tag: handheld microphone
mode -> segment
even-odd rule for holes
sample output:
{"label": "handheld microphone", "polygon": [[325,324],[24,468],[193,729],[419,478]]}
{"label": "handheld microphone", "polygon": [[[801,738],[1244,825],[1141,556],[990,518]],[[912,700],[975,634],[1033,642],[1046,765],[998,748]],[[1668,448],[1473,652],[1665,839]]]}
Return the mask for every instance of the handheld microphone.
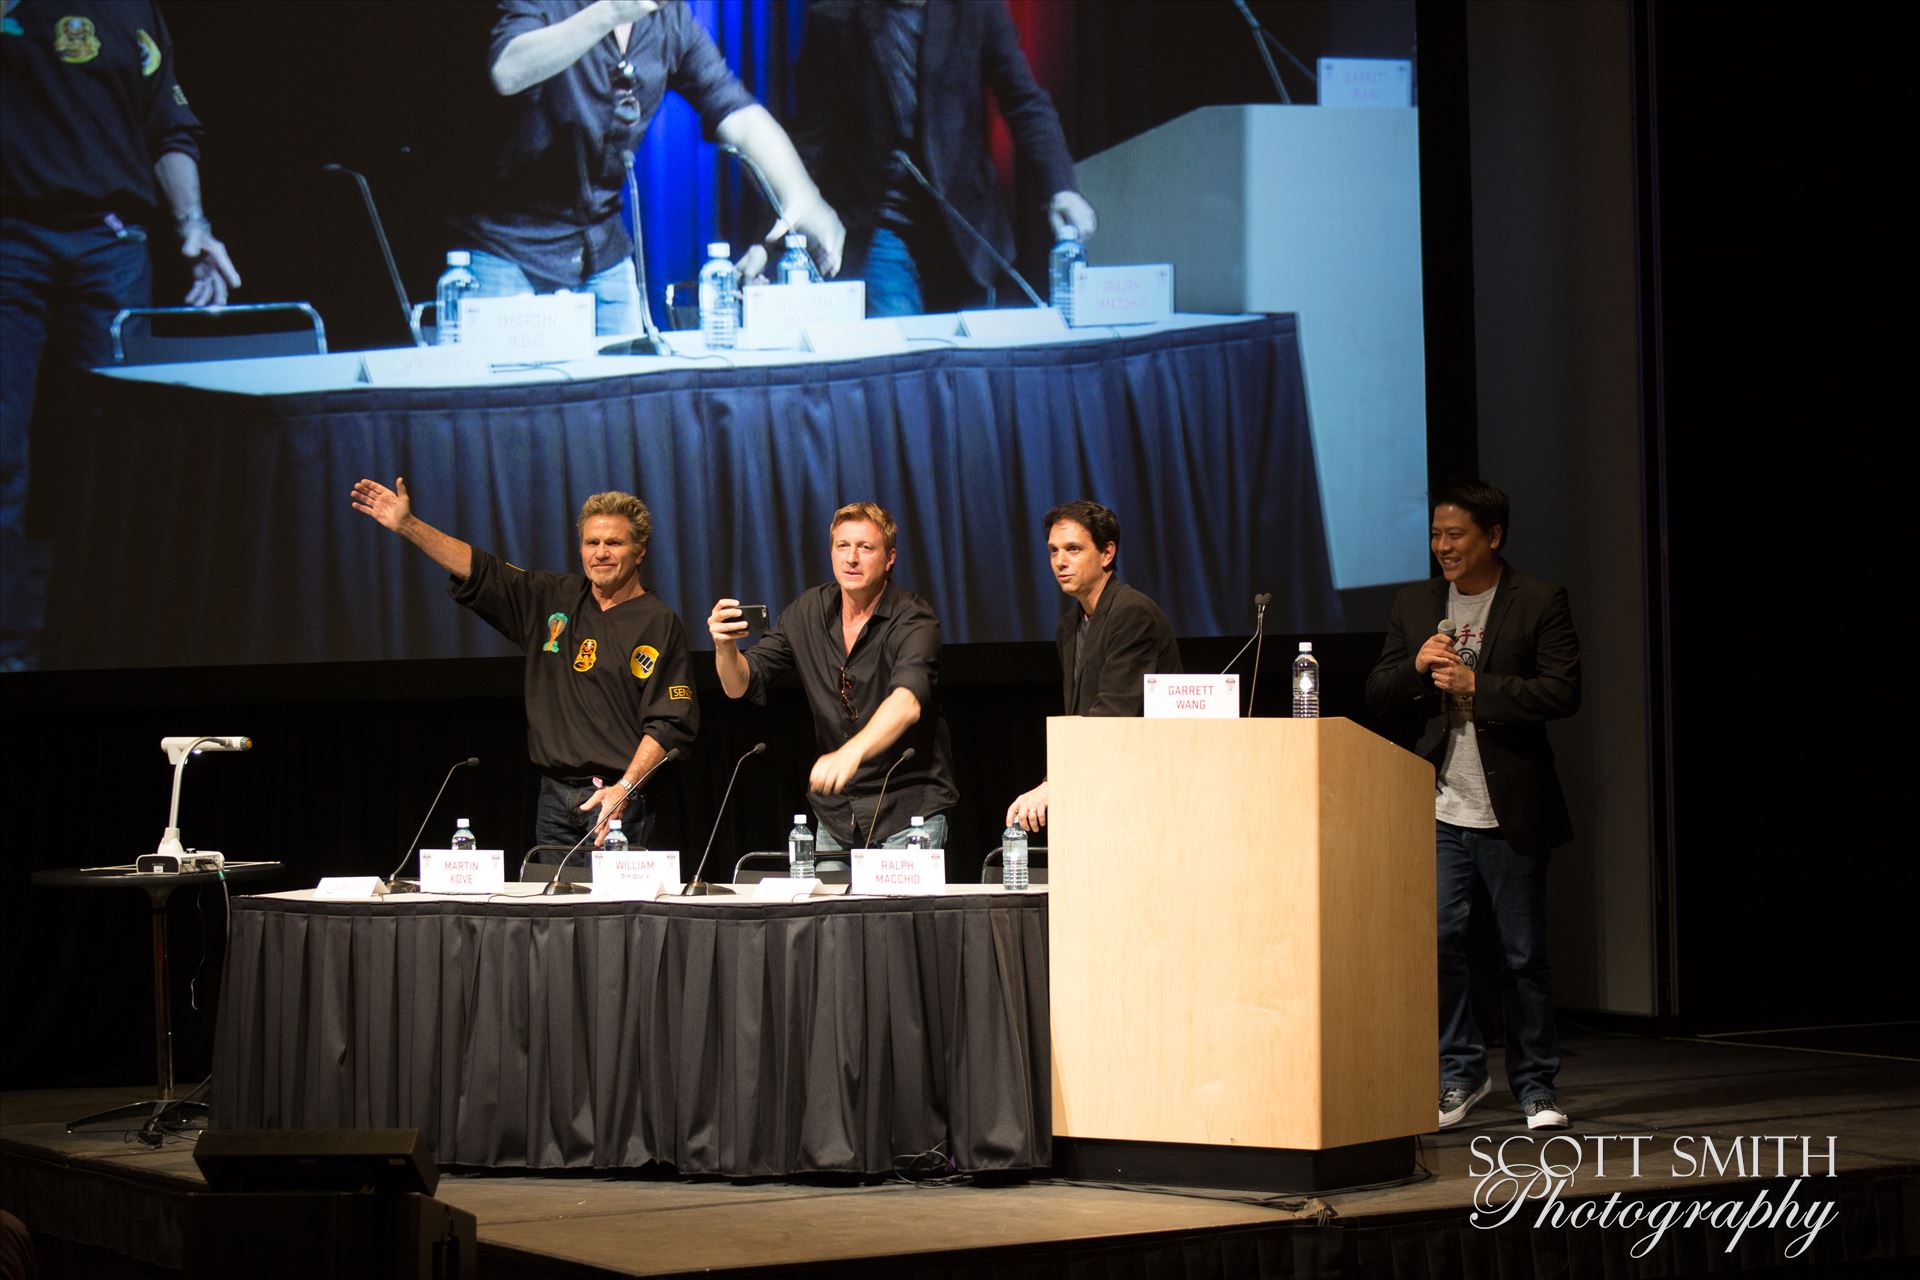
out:
{"label": "handheld microphone", "polygon": [[[412,332],[413,325],[410,304],[385,231],[367,180],[360,172],[336,163],[321,165],[322,172],[343,174],[352,178],[357,186],[367,215],[377,240],[400,312],[404,332]],[[422,345],[421,339],[415,335],[416,345]]]}
{"label": "handheld microphone", "polygon": [[1015,281],[1037,309],[1047,305],[1024,277],[992,244],[987,237],[971,224],[934,186],[904,150],[894,150],[893,155],[918,185],[930,195],[943,211],[983,248],[998,267]]}
{"label": "handheld microphone", "polygon": [[455,763],[449,770],[429,807],[413,839],[409,841],[398,864],[376,890],[380,894],[418,892],[418,883],[397,881],[399,873],[414,855],[419,840],[445,792],[455,772],[462,768],[477,766],[480,762],[476,756]]}
{"label": "handheld microphone", "polygon": [[[576,893],[591,893],[591,886],[561,880],[561,876],[574,854],[594,836],[600,827],[598,818],[566,853],[556,867],[553,878],[542,890],[542,896],[553,896]],[[638,790],[663,766],[682,757],[681,747],[673,747],[631,786],[625,789],[625,793],[615,805],[613,812],[606,815],[609,819],[623,807],[634,792]]]}
{"label": "handheld microphone", "polygon": [[763,741],[756,744],[737,761],[717,813],[712,831],[694,876],[686,885],[681,896],[706,896],[732,894],[732,889],[714,885],[704,880],[702,876],[735,782],[740,769],[748,759],[765,752],[767,744]]}
{"label": "handheld microphone", "polygon": [[1450,639],[1457,637],[1457,625],[1449,618],[1443,618],[1436,626],[1437,633],[1447,635]]}
{"label": "handheld microphone", "polygon": [[867,832],[866,847],[871,848],[874,832],[877,826],[887,787],[893,772],[901,765],[912,759],[916,753],[916,748],[908,747],[883,776],[883,782]]}

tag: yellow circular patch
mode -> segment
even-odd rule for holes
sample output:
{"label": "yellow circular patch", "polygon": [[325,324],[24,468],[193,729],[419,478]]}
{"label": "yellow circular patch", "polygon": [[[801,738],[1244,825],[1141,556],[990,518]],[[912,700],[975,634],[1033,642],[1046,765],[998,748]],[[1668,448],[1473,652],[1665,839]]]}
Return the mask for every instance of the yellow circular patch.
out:
{"label": "yellow circular patch", "polygon": [[630,670],[637,679],[646,680],[653,674],[659,657],[658,651],[653,646],[641,645],[634,649],[630,657]]}

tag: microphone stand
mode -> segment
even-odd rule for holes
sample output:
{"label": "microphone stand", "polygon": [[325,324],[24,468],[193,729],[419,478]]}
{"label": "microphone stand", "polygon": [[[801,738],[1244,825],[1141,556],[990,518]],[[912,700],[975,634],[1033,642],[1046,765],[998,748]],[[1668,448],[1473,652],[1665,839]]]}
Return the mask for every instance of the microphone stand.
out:
{"label": "microphone stand", "polygon": [[733,889],[712,884],[703,879],[703,873],[739,771],[747,759],[762,754],[768,745],[763,741],[756,744],[737,761],[716,816],[715,822],[705,849],[694,876],[685,886],[680,897],[731,895],[735,893]]}
{"label": "microphone stand", "polygon": [[[598,817],[588,830],[565,854],[556,868],[553,878],[541,891],[541,897],[592,892],[591,885],[562,881],[561,876],[574,854],[599,831],[600,821]],[[610,820],[620,812],[635,793],[664,765],[681,757],[682,749],[676,746],[670,750],[633,784],[625,788],[624,793],[605,817]]]}
{"label": "microphone stand", "polygon": [[[343,174],[352,178],[357,185],[370,223],[375,234],[399,308],[404,332],[413,333],[413,321],[410,304],[368,182],[360,172],[336,163],[322,165],[322,172]],[[415,345],[424,345],[418,334],[414,334]]]}
{"label": "microphone stand", "polygon": [[654,355],[671,354],[666,342],[658,329],[651,312],[644,251],[642,220],[632,154],[627,152],[622,155],[625,163],[625,186],[628,204],[633,220],[633,259],[639,296],[641,326],[642,332],[640,336],[598,348],[601,355]]}
{"label": "microphone stand", "polygon": [[883,782],[867,832],[865,847],[872,848],[872,840],[884,802],[884,798],[892,773],[899,767],[915,756],[917,749],[908,747],[883,776]]}
{"label": "microphone stand", "polygon": [[949,217],[960,226],[984,249],[999,268],[1015,281],[1036,308],[1043,308],[1047,305],[1020,272],[994,247],[990,241],[963,216],[934,186],[903,149],[892,154],[919,186],[923,188]]}
{"label": "microphone stand", "polygon": [[470,757],[465,760],[457,762],[448,771],[413,839],[409,841],[400,861],[389,875],[377,888],[376,893],[380,895],[419,892],[418,882],[397,880],[399,873],[413,856],[419,840],[438,805],[455,772],[460,768],[478,766],[478,757]]}

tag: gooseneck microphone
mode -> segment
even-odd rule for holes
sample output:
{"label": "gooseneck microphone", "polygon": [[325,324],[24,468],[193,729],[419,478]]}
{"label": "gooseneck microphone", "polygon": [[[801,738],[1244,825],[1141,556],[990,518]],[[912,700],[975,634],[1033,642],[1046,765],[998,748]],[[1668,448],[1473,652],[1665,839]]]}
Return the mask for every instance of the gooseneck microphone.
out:
{"label": "gooseneck microphone", "polygon": [[703,879],[703,873],[733,788],[740,769],[748,759],[764,753],[767,747],[766,741],[757,743],[737,761],[717,813],[716,818],[705,849],[694,876],[686,885],[681,896],[706,896],[732,894],[732,889],[711,884]]}
{"label": "gooseneck microphone", "polygon": [[[591,886],[561,881],[561,875],[571,859],[599,830],[599,818],[566,853],[556,867],[553,878],[542,890],[542,896],[554,896],[575,893],[591,893]],[[624,807],[633,794],[643,786],[660,768],[682,756],[682,748],[675,746],[633,783],[605,816],[610,820]]]}
{"label": "gooseneck microphone", "polygon": [[916,748],[908,747],[883,776],[883,784],[876,802],[874,812],[867,831],[865,847],[872,848],[872,841],[883,804],[887,787],[893,772],[901,765],[912,759],[916,753]]}
{"label": "gooseneck microphone", "polygon": [[477,757],[470,757],[451,766],[427,811],[414,837],[408,843],[398,864],[378,888],[377,893],[384,894],[418,892],[418,883],[398,881],[397,877],[415,853],[419,840],[446,790],[455,772],[462,768],[477,766],[480,762]]}
{"label": "gooseneck microphone", "polygon": [[[413,323],[410,304],[380,216],[366,178],[359,172],[336,163],[321,165],[322,172],[343,174],[352,178],[357,185],[367,216],[375,235],[400,312],[403,333],[412,333]],[[421,340],[416,336],[416,345],[421,345]]]}
{"label": "gooseneck microphone", "polygon": [[1317,76],[1274,34],[1263,27],[1252,13],[1245,0],[1231,0],[1249,27],[1268,73],[1274,84],[1282,103],[1291,105],[1293,101],[1284,84],[1274,63],[1268,45],[1278,49],[1309,82],[1317,84]]}
{"label": "gooseneck microphone", "polygon": [[1254,699],[1263,647],[1265,613],[1271,600],[1271,593],[1259,593],[1253,598],[1256,609],[1255,655],[1249,686],[1247,713],[1250,718],[1254,713]]}
{"label": "gooseneck microphone", "polygon": [[635,268],[639,299],[641,330],[640,336],[611,343],[598,349],[600,355],[649,355],[672,354],[655,322],[651,310],[646,270],[642,219],[632,153],[627,151],[623,156],[625,167],[624,182],[628,207],[632,214],[633,236],[632,260]]}
{"label": "gooseneck microphone", "polygon": [[893,155],[918,185],[930,195],[944,212],[983,248],[998,267],[1016,282],[1037,309],[1047,305],[1024,277],[992,244],[989,239],[966,219],[931,182],[904,150],[894,150]]}

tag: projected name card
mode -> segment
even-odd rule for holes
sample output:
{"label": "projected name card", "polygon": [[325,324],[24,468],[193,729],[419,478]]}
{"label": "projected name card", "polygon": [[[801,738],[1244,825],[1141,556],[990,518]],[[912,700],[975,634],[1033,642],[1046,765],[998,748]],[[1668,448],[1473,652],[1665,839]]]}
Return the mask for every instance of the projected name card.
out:
{"label": "projected name card", "polygon": [[619,900],[649,900],[657,897],[668,887],[678,890],[679,852],[660,850],[609,851],[599,848],[592,854],[593,876],[593,898]]}
{"label": "projected name card", "polygon": [[930,896],[943,894],[945,886],[944,849],[879,848],[854,850],[852,854],[851,892],[865,895]]}
{"label": "projected name card", "polygon": [[1339,58],[1322,58],[1318,60],[1319,105],[1327,107],[1412,108],[1412,62],[1404,60]]}
{"label": "projected name card", "polygon": [[504,850],[472,850],[422,849],[419,854],[421,891],[425,893],[458,894],[492,894],[504,889]]}
{"label": "projected name card", "polygon": [[561,292],[552,294],[463,299],[460,309],[462,335],[459,346],[474,348],[491,364],[532,363],[581,359],[595,354],[595,298],[589,293]]}
{"label": "projected name card", "polygon": [[805,348],[817,354],[846,359],[903,353],[911,349],[897,320],[890,318],[878,318],[844,323],[809,325],[803,333]]}
{"label": "projected name card", "polygon": [[361,357],[360,381],[376,387],[454,385],[485,380],[489,371],[486,356],[477,348],[462,343],[448,346],[416,347],[364,352]]}
{"label": "projected name card", "polygon": [[1170,263],[1117,267],[1088,267],[1083,264],[1074,266],[1073,327],[1155,323],[1168,320],[1173,312],[1173,272]]}
{"label": "projected name card", "polygon": [[1145,718],[1239,718],[1239,675],[1149,675],[1143,677],[1144,713]]}
{"label": "projected name card", "polygon": [[742,350],[796,349],[802,345],[804,332],[813,327],[851,324],[865,319],[865,283],[852,281],[796,285],[750,284],[744,292],[743,325],[736,342]]}

